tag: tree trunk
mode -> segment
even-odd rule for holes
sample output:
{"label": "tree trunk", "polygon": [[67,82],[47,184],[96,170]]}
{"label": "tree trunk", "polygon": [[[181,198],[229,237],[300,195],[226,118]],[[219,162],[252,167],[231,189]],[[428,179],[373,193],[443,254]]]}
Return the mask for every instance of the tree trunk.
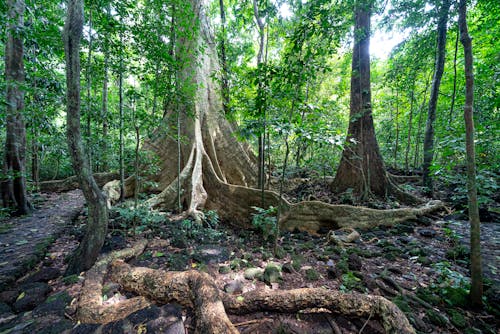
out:
{"label": "tree trunk", "polygon": [[474,125],[473,112],[474,86],[472,43],[468,30],[466,16],[466,0],[460,0],[459,7],[459,21],[460,37],[464,50],[466,89],[464,109],[464,116],[466,132],[466,149],[467,171],[468,209],[471,228],[470,240],[471,244],[471,282],[470,297],[472,305],[476,307],[482,306],[482,300],[483,292],[480,237],[480,223],[477,196],[475,161]]}
{"label": "tree trunk", "polygon": [[33,208],[27,198],[25,161],[26,149],[26,132],[24,118],[22,112],[24,108],[24,98],[25,92],[22,87],[25,81],[23,54],[23,37],[21,36],[24,25],[24,17],[25,5],[24,0],[7,0],[8,14],[7,33],[5,47],[5,72],[7,89],[6,94],[6,135],[4,159],[2,187],[1,186],[3,206],[15,209],[15,214],[21,215],[30,213]]}
{"label": "tree trunk", "polygon": [[457,80],[457,65],[458,45],[460,32],[458,31],[457,31],[455,43],[454,57],[453,64],[454,75],[453,82],[453,88],[451,102],[449,117],[448,122],[451,126],[453,119],[454,108],[456,96]]}
{"label": "tree trunk", "polygon": [[229,113],[230,94],[229,89],[229,71],[227,62],[226,49],[226,18],[225,11],[224,0],[219,0],[220,13],[221,23],[221,28],[220,51],[220,56],[222,68],[221,83],[221,93],[222,99],[223,109],[226,115],[230,114]]}
{"label": "tree trunk", "polygon": [[119,162],[120,184],[120,200],[122,201],[125,197],[125,179],[124,156],[124,124],[123,101],[123,45],[123,27],[120,27],[120,47],[122,48],[120,52],[119,71]]}
{"label": "tree trunk", "polygon": [[412,130],[413,124],[413,119],[415,96],[414,97],[415,89],[415,80],[413,80],[413,83],[412,88],[410,94],[410,106],[408,124],[408,130],[406,147],[405,154],[405,172],[408,173],[409,171],[409,155],[411,147]]}
{"label": "tree trunk", "polygon": [[80,107],[81,103],[80,92],[80,61],[79,50],[83,27],[83,0],[68,0],[67,15],[63,33],[66,59],[67,103],[67,140],[74,170],[78,176],[79,182],[88,206],[88,220],[84,237],[76,251],[71,255],[66,274],[77,274],[90,268],[94,263],[104,242],[107,229],[108,219],[106,200],[93,178],[89,161],[82,143],[80,117]]}
{"label": "tree trunk", "polygon": [[[109,39],[108,32],[105,32],[104,51],[104,75],[102,93],[102,127],[101,150],[101,172],[107,172],[108,168],[108,129],[109,125],[108,120],[108,91],[109,69]],[[110,8],[108,4],[107,11],[107,15],[110,16]]]}
{"label": "tree trunk", "polygon": [[91,94],[92,80],[91,71],[92,73],[92,58],[93,36],[92,31],[93,27],[92,12],[92,3],[89,8],[89,27],[88,25],[89,33],[89,42],[87,59],[86,78],[86,134],[88,153],[89,164],[92,169],[92,137],[91,125],[92,115],[92,98]]}
{"label": "tree trunk", "polygon": [[[221,220],[243,228],[251,227],[252,207],[260,207],[264,196],[264,203],[277,207],[282,202],[282,210],[279,222],[281,230],[299,229],[317,233],[319,229],[333,229],[347,226],[368,228],[380,225],[391,225],[441,208],[442,204],[434,203],[414,209],[378,210],[348,206],[338,206],[320,202],[302,202],[293,205],[272,191],[262,191],[256,188],[256,158],[245,143],[238,141],[234,135],[232,126],[223,115],[221,98],[216,94],[220,91],[212,78],[212,73],[218,73],[218,60],[216,51],[203,10],[197,0],[192,0],[191,6],[178,8],[175,13],[183,17],[192,18],[192,22],[185,23],[193,29],[185,30],[180,29],[176,32],[177,48],[175,57],[179,65],[178,80],[178,107],[168,111],[164,118],[163,123],[153,134],[154,140],[146,141],[143,145],[143,149],[153,151],[159,158],[159,172],[151,178],[158,186],[155,191],[160,192],[149,200],[149,205],[155,208],[170,210],[178,210],[179,196],[183,211],[199,220],[203,217],[203,210],[216,210]],[[114,181],[105,185],[104,189],[111,201],[120,200],[119,181]],[[133,196],[135,181],[132,177],[125,181],[125,196]],[[180,151],[180,172],[175,158]],[[203,42],[203,52],[198,52]]]}
{"label": "tree trunk", "polygon": [[355,12],[354,44],[352,62],[350,113],[350,119],[347,137],[341,160],[332,187],[335,192],[343,192],[351,188],[355,195],[364,201],[373,195],[384,198],[392,192],[391,187],[379,149],[375,133],[372,115],[371,100],[369,43],[370,31],[371,1],[361,1],[357,5]]}
{"label": "tree trunk", "polygon": [[426,124],[426,128],[424,136],[424,144],[423,149],[424,159],[422,167],[423,169],[423,186],[425,187],[428,194],[432,195],[433,191],[433,184],[430,169],[434,155],[434,140],[435,132],[434,127],[435,123],[438,97],[441,80],[444,70],[446,50],[446,40],[448,16],[450,7],[450,0],[443,0],[441,4],[437,29],[437,50],[435,67],[430,96],[428,110],[428,115]]}

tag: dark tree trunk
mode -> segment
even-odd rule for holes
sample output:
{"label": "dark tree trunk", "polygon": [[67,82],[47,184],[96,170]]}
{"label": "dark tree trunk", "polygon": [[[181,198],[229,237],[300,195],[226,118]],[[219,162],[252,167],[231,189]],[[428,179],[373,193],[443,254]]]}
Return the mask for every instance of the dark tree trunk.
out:
{"label": "dark tree trunk", "polygon": [[21,34],[24,24],[24,17],[25,5],[24,0],[7,0],[8,14],[7,33],[5,47],[5,74],[7,87],[6,92],[6,137],[2,184],[2,198],[4,207],[16,209],[15,213],[20,215],[30,213],[32,208],[27,196],[25,170],[26,132],[24,118],[22,112],[24,108],[24,97],[25,93],[22,87],[25,80],[23,57],[23,40]]}
{"label": "dark tree trunk", "polygon": [[107,228],[108,218],[106,199],[98,187],[92,174],[88,158],[83,147],[80,129],[81,128],[80,119],[80,63],[79,50],[83,27],[83,0],[68,0],[67,15],[63,33],[66,59],[67,101],[67,139],[74,170],[78,176],[80,186],[86,199],[88,207],[88,220],[84,237],[79,246],[70,259],[66,273],[73,274],[89,269],[94,263],[104,242]]}
{"label": "dark tree trunk", "polygon": [[[109,37],[107,31],[106,33],[104,45],[104,74],[102,94],[102,127],[101,150],[101,170],[105,173],[108,169],[108,126],[109,128],[108,119],[108,97],[109,65]],[[109,5],[107,11],[108,17],[110,14]]]}
{"label": "dark tree trunk", "polygon": [[423,149],[424,159],[422,169],[423,167],[423,184],[428,194],[432,194],[433,190],[433,185],[432,178],[430,174],[430,169],[434,155],[434,142],[435,132],[434,127],[435,123],[438,97],[441,80],[444,70],[446,50],[446,40],[448,16],[450,7],[450,0],[443,0],[441,5],[437,30],[437,50],[434,75],[431,90],[429,102],[428,113],[424,138],[424,145]]}
{"label": "dark tree trunk", "polygon": [[355,14],[355,33],[352,63],[350,114],[350,119],[347,137],[340,164],[332,186],[334,191],[341,192],[352,189],[356,195],[363,199],[373,195],[385,197],[389,191],[389,182],[376,138],[372,116],[370,78],[370,65],[369,46],[371,5],[365,2],[358,3]]}
{"label": "dark tree trunk", "polygon": [[468,208],[471,227],[471,233],[470,237],[471,245],[471,282],[470,297],[472,305],[479,308],[482,304],[483,291],[480,238],[480,223],[477,196],[475,161],[474,127],[473,112],[474,84],[473,69],[473,59],[471,39],[468,32],[466,17],[466,0],[460,0],[459,7],[459,20],[460,38],[464,49],[466,90],[464,109],[464,115],[466,131],[466,149],[467,171]]}

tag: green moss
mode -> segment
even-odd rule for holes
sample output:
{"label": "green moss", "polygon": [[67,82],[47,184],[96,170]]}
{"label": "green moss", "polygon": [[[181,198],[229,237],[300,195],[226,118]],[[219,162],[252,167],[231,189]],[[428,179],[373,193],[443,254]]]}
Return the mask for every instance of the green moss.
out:
{"label": "green moss", "polygon": [[392,302],[398,306],[400,310],[404,312],[405,313],[411,313],[412,310],[410,305],[408,304],[407,300],[404,296],[398,295],[392,299]]}
{"label": "green moss", "polygon": [[450,316],[450,320],[452,324],[459,328],[465,328],[467,325],[467,321],[462,313],[454,309],[451,309],[447,311]]}
{"label": "green moss", "polygon": [[426,311],[426,315],[430,322],[437,326],[441,326],[439,327],[445,326],[448,322],[447,318],[443,315],[437,312],[432,309],[427,309]]}

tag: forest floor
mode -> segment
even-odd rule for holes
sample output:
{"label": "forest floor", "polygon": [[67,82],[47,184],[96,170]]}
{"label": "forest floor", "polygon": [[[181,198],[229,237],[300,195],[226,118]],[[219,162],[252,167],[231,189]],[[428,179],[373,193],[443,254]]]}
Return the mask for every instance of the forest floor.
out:
{"label": "forest floor", "polygon": [[[419,333],[500,333],[500,222],[482,223],[483,266],[485,273],[486,308],[480,312],[469,309],[467,300],[468,276],[468,224],[464,216],[458,213],[429,216],[388,228],[360,231],[361,238],[343,248],[330,243],[325,236],[286,232],[281,234],[279,251],[274,255],[271,240],[267,241],[255,231],[236,230],[223,226],[215,214],[209,212],[203,226],[176,216],[140,209],[134,210],[124,205],[111,211],[110,229],[103,253],[126,248],[137,238],[149,238],[148,247],[141,255],[130,261],[131,265],[174,271],[193,269],[208,272],[222,291],[237,294],[255,289],[288,289],[304,287],[321,287],[348,292],[370,293],[387,297],[399,306]],[[147,333],[180,333],[179,328],[185,328],[189,334],[193,328],[193,313],[176,305],[157,305],[130,315],[125,320],[103,325],[82,325],[75,322],[76,302],[86,275],[63,277],[65,257],[76,248],[84,230],[85,217],[82,196],[79,190],[61,194],[43,194],[38,209],[31,217],[0,221],[0,273],[4,282],[0,289],[0,334],[25,333]],[[349,318],[319,309],[294,314],[261,312],[246,316],[229,316],[241,333],[384,333],[377,319]],[[133,296],[112,282],[106,282],[102,292],[104,301],[109,304]],[[299,188],[315,198],[327,197],[326,190],[316,185]],[[298,198],[298,191],[291,191],[288,196]]]}

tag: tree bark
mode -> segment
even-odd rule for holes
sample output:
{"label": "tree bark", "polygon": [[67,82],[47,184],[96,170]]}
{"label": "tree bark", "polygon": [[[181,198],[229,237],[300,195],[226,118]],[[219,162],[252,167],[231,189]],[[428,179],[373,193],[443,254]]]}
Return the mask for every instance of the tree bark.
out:
{"label": "tree bark", "polygon": [[[238,297],[224,293],[217,288],[213,280],[208,274],[192,270],[183,272],[170,272],[130,266],[122,261],[112,258],[100,261],[91,271],[90,282],[85,282],[84,290],[89,294],[83,294],[79,303],[78,319],[84,323],[105,323],[117,320],[145,306],[145,297],[155,302],[164,303],[176,302],[185,307],[193,308],[195,312],[195,333],[239,333],[226,314],[246,314],[261,311],[292,313],[311,308],[324,308],[334,313],[356,317],[371,317],[380,319],[387,333],[402,334],[415,332],[402,311],[395,305],[383,297],[363,294],[345,293],[318,288],[308,288],[280,291],[257,290],[245,293]],[[100,295],[104,264],[111,261],[110,278],[121,285],[124,289],[141,295],[114,306],[102,307],[102,299]]]}
{"label": "tree bark", "polygon": [[424,142],[423,151],[424,159],[422,167],[423,171],[423,185],[426,189],[426,192],[431,196],[433,192],[433,183],[430,168],[431,167],[434,155],[434,142],[435,132],[434,127],[435,123],[437,106],[439,91],[441,80],[444,70],[446,50],[446,41],[448,17],[450,6],[450,0],[443,0],[441,4],[437,29],[437,49],[434,76],[433,79],[429,101],[427,122],[424,137]]}
{"label": "tree bark", "polygon": [[229,89],[229,70],[227,62],[226,49],[226,16],[225,11],[224,0],[219,0],[220,15],[221,21],[221,28],[220,51],[220,56],[222,68],[221,83],[221,90],[223,109],[226,115],[229,115],[230,94]]}
{"label": "tree bark", "polygon": [[[104,40],[104,73],[102,93],[102,127],[101,150],[101,172],[107,172],[108,168],[108,129],[109,125],[108,120],[108,92],[109,70],[109,55],[110,57],[109,48],[109,32],[105,32]],[[108,4],[107,9],[107,16],[110,17],[110,7]]]}
{"label": "tree bark", "polygon": [[373,195],[386,198],[392,191],[392,187],[383,163],[375,133],[372,115],[370,77],[370,58],[369,54],[370,22],[372,1],[358,1],[355,10],[354,44],[352,60],[350,115],[348,132],[341,160],[331,189],[340,193],[352,188],[355,195],[364,201]]}
{"label": "tree bark", "polygon": [[474,87],[473,65],[472,42],[468,30],[466,16],[466,0],[460,0],[459,5],[459,19],[460,39],[464,49],[466,89],[465,94],[464,115],[466,135],[466,155],[467,173],[468,209],[471,228],[470,240],[471,242],[471,253],[470,257],[471,261],[471,280],[470,299],[473,306],[478,307],[482,306],[483,287],[482,276],[480,233],[480,226],[479,211],[477,197],[477,192],[475,162],[474,126],[473,111]]}
{"label": "tree bark", "polygon": [[21,215],[31,213],[32,207],[27,197],[26,180],[26,132],[24,118],[22,113],[24,109],[24,98],[25,92],[22,87],[25,81],[24,65],[23,58],[23,40],[22,33],[24,25],[24,17],[25,5],[24,0],[7,0],[8,14],[7,33],[5,47],[5,74],[7,87],[6,92],[6,135],[4,159],[3,172],[1,188],[3,204],[4,207],[15,209],[15,214]]}
{"label": "tree bark", "polygon": [[73,167],[78,177],[80,185],[88,205],[88,220],[84,237],[76,251],[71,255],[66,274],[76,274],[88,269],[93,265],[103,244],[107,229],[108,215],[106,200],[93,178],[89,161],[82,143],[80,117],[81,100],[80,95],[80,61],[79,50],[83,27],[83,5],[82,0],[68,0],[67,15],[63,33],[66,61],[67,99],[67,139]]}

